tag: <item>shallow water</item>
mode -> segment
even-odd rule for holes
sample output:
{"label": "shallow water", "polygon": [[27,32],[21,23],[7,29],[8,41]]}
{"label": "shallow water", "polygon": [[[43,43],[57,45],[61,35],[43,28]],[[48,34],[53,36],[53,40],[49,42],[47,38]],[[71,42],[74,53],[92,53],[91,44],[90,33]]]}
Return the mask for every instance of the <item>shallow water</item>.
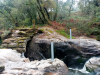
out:
{"label": "shallow water", "polygon": [[[87,60],[82,69],[81,68],[80,70],[78,65],[76,69],[72,68],[69,68],[69,74],[67,75],[100,75],[99,71],[98,73],[93,73],[95,72],[89,73],[91,72],[86,71],[86,67],[85,64],[89,62],[89,60]],[[93,56],[92,58],[94,58]],[[91,59],[91,58],[90,57],[90,59]]]}
{"label": "shallow water", "polygon": [[69,69],[69,71],[68,75],[97,75],[93,73],[87,73],[87,70],[86,73],[83,73],[77,69]]}

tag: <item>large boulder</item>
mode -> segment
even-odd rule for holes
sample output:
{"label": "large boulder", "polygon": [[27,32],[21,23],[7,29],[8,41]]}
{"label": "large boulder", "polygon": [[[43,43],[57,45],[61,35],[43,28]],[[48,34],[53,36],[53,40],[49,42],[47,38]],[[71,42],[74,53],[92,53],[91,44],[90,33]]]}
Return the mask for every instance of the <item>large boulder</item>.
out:
{"label": "large boulder", "polygon": [[67,75],[68,74],[68,70],[67,66],[63,63],[64,62],[58,59],[54,59],[54,61],[50,60],[52,59],[48,59],[46,60],[37,61],[27,62],[9,62],[5,64],[5,69],[3,73],[14,74],[25,74],[30,75],[28,74],[36,75],[40,75],[38,74],[45,75],[43,74],[48,75],[50,75],[47,73],[57,73],[59,75]]}
{"label": "large boulder", "polygon": [[100,54],[100,42],[94,39],[64,39],[64,41],[61,40],[59,41],[54,38],[55,39],[45,39],[37,38],[36,36],[35,43],[37,43],[39,45],[42,50],[47,50],[44,48],[49,48],[50,50],[50,45],[51,41],[54,42],[54,46],[55,50],[65,53],[70,54],[66,52],[71,52],[70,55],[73,51],[74,55],[76,52],[82,56],[85,57],[89,57],[89,58],[93,56],[96,56]]}
{"label": "large boulder", "polygon": [[100,42],[94,39],[72,39],[67,41],[71,46],[71,47],[75,49],[79,52],[80,52],[80,54],[84,57],[89,57],[96,56],[100,54]]}
{"label": "large boulder", "polygon": [[[37,37],[39,37],[38,35],[34,37],[33,38],[31,41],[29,41],[26,47],[25,57],[26,56],[30,58],[31,59],[32,57],[32,60],[37,59],[42,59],[42,58],[38,56],[40,56],[39,52],[46,58],[50,58],[51,56],[51,41],[55,42],[54,43],[54,51],[55,57],[60,58],[58,59],[63,59],[63,60],[67,65],[68,67],[72,67],[74,68],[78,66],[80,66],[80,68],[82,68],[86,61],[90,58],[94,56],[98,56],[100,53],[100,42],[95,40],[96,39],[65,39],[65,41],[59,40],[58,42],[58,40],[54,38],[55,39],[42,39]],[[36,58],[37,56],[39,58]],[[34,57],[35,55],[36,57]]]}
{"label": "large boulder", "polygon": [[0,62],[0,66],[2,64],[3,65],[8,62],[10,61],[14,62],[23,61],[23,58],[21,58],[21,54],[16,51],[17,50],[7,49],[0,49],[0,60],[3,60],[1,61]]}
{"label": "large boulder", "polygon": [[6,49],[0,49],[0,60],[3,60],[1,61],[0,61],[0,65],[4,65],[3,67],[1,66],[0,68],[0,72],[2,72],[4,74],[9,74],[20,75],[22,74],[27,75],[31,75],[29,74],[34,75],[43,75],[45,74],[50,75],[47,73],[52,73],[56,74],[57,73],[59,75],[67,75],[68,73],[68,69],[66,65],[65,66],[64,62],[58,59],[51,60],[51,59],[44,60],[38,61],[39,60],[32,61],[30,62],[28,58],[24,58],[24,56],[22,59],[20,52],[19,54],[16,50]]}
{"label": "large boulder", "polygon": [[12,62],[16,62],[23,61],[23,58],[21,58],[21,54],[16,51],[17,50],[7,49],[0,49],[0,72],[1,74],[4,69],[5,71],[5,64],[11,61]]}
{"label": "large boulder", "polygon": [[100,74],[100,58],[98,57],[93,57],[91,58],[87,61],[85,65],[87,69],[87,71],[92,71],[96,73]]}

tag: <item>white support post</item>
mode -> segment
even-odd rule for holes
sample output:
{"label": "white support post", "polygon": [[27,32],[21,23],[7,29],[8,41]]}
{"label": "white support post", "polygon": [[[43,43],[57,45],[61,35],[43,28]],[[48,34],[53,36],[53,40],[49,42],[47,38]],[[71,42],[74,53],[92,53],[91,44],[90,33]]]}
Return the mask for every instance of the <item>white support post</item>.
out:
{"label": "white support post", "polygon": [[52,41],[51,43],[51,54],[52,62],[54,59],[54,46]]}
{"label": "white support post", "polygon": [[72,39],[72,33],[70,28],[70,39]]}
{"label": "white support post", "polygon": [[24,55],[24,51],[21,55],[22,58],[26,57]]}

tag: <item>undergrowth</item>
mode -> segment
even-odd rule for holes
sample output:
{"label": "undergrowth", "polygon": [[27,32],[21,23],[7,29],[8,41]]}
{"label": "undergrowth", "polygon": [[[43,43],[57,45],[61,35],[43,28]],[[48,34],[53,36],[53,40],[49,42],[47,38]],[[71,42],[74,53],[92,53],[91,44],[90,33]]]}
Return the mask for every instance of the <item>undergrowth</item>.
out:
{"label": "undergrowth", "polygon": [[[56,30],[56,32],[68,38],[70,38],[70,34],[69,36],[64,30]],[[73,36],[72,38],[74,38]]]}

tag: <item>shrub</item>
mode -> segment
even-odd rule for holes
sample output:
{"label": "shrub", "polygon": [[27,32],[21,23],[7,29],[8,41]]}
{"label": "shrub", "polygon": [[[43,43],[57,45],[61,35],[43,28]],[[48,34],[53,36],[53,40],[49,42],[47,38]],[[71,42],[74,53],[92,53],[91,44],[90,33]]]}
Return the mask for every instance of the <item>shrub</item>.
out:
{"label": "shrub", "polygon": [[2,40],[0,35],[0,46],[2,44]]}
{"label": "shrub", "polygon": [[[60,22],[53,21],[52,23],[52,27],[55,29],[60,30],[64,30],[69,31],[69,29],[73,29],[76,28],[75,32],[74,30],[73,33],[75,33],[74,36],[87,35],[88,36],[95,35],[96,36],[100,34],[100,29],[99,31],[100,27],[100,22],[96,22],[87,20],[79,19],[73,19],[69,18],[69,19],[58,21]],[[60,32],[58,33],[63,34],[65,33]],[[65,32],[68,34],[69,34],[69,32]]]}
{"label": "shrub", "polygon": [[100,35],[97,35],[97,36],[96,40],[100,41]]}
{"label": "shrub", "polygon": [[61,23],[54,21],[52,22],[50,23],[52,23],[52,27],[55,29],[61,29],[61,28],[66,26],[66,24],[65,23]]}

